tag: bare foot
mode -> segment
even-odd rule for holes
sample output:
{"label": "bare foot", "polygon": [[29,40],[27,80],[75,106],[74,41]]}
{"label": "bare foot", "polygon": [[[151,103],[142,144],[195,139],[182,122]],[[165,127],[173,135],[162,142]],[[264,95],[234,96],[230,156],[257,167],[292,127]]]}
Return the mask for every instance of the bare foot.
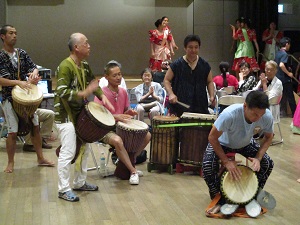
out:
{"label": "bare foot", "polygon": [[6,173],[12,173],[13,172],[14,164],[12,161],[10,164],[9,162],[5,170],[3,171]]}
{"label": "bare foot", "polygon": [[54,162],[48,161],[49,160],[42,158],[44,159],[38,160],[38,166],[55,167],[53,166],[55,166]]}
{"label": "bare foot", "polygon": [[300,183],[300,177],[299,179],[296,179],[298,180],[296,181]]}
{"label": "bare foot", "polygon": [[221,205],[218,204],[212,207],[213,208],[208,209],[206,213],[209,214],[215,214],[219,212],[220,212]]}

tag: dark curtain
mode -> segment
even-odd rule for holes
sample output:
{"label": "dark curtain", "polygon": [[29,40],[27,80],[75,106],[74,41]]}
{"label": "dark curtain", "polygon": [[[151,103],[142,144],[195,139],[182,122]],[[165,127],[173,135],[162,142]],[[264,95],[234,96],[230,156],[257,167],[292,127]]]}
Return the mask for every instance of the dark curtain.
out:
{"label": "dark curtain", "polygon": [[[277,25],[278,23],[278,0],[239,0],[239,17],[243,16],[244,17],[250,18],[250,19],[252,23],[252,28],[256,30],[257,36],[257,40],[260,48],[260,52],[262,52],[264,46],[262,42],[262,37],[263,31],[269,27],[270,22],[274,21]],[[276,27],[279,29],[281,28]]]}

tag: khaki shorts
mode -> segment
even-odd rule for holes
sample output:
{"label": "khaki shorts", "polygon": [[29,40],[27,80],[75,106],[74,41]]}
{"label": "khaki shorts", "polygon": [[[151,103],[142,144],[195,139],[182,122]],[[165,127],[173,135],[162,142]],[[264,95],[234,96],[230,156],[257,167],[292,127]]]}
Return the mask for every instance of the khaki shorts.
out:
{"label": "khaki shorts", "polygon": [[[7,101],[9,100],[4,100],[6,101],[3,104],[3,110],[8,129],[8,133],[17,133],[18,131],[18,124],[19,120],[17,115],[15,111],[12,106],[11,102]],[[38,126],[39,125],[38,116],[35,111],[32,121],[34,126]]]}
{"label": "khaki shorts", "polygon": [[112,137],[118,135],[113,131],[111,131],[105,135],[100,141],[101,142],[106,143],[104,144],[109,144],[109,142]]}

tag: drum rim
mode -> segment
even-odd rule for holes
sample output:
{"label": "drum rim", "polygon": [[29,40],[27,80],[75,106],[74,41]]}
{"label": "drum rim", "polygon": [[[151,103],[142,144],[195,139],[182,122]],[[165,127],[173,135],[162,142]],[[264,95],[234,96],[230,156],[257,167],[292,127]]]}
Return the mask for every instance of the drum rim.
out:
{"label": "drum rim", "polygon": [[195,119],[210,120],[216,120],[217,116],[216,115],[208,114],[192,113],[188,112],[184,112],[181,116],[180,118],[183,119]]}
{"label": "drum rim", "polygon": [[[179,117],[175,116],[168,116],[156,115],[158,116],[154,116],[152,119],[152,120],[164,122],[177,122],[181,119]],[[161,120],[162,118],[167,119],[169,120]]]}
{"label": "drum rim", "polygon": [[130,129],[129,127],[125,127],[121,125],[123,124],[127,124],[126,123],[119,121],[116,123],[116,127],[122,130],[127,131],[132,131],[137,133],[140,132],[146,132],[144,131],[148,132],[149,128],[147,124],[145,122],[133,119],[129,120],[130,121],[134,121],[147,126],[144,127],[146,128],[140,129]]}
{"label": "drum rim", "polygon": [[243,167],[248,169],[252,171],[253,174],[255,175],[257,187],[254,194],[253,195],[250,199],[244,202],[235,201],[229,198],[227,194],[224,192],[223,183],[224,180],[226,175],[228,174],[228,171],[226,171],[222,174],[221,178],[220,183],[221,194],[225,197],[225,199],[231,203],[236,204],[245,205],[250,202],[253,198],[255,198],[256,195],[258,191],[259,186],[258,185],[259,181],[258,183],[258,178],[256,173],[249,167],[244,165],[236,165],[239,167]]}

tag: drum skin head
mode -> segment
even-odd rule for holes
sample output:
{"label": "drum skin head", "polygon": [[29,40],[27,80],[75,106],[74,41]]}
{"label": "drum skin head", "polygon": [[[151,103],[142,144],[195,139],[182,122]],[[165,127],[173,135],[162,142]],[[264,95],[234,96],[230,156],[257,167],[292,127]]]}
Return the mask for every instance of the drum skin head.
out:
{"label": "drum skin head", "polygon": [[254,198],[256,193],[258,189],[258,180],[256,175],[254,171],[250,168],[242,165],[238,165],[238,167],[241,171],[242,172],[242,176],[240,180],[232,180],[232,179],[227,171],[223,174],[221,181],[221,187],[222,193],[225,197],[228,200],[233,203],[238,204],[246,204]]}
{"label": "drum skin head", "polygon": [[162,121],[171,122],[175,121],[173,122],[179,121],[179,118],[175,116],[155,116],[154,115],[153,120],[158,121]]}
{"label": "drum skin head", "polygon": [[132,119],[125,123],[120,121],[118,121],[117,126],[123,128],[123,129],[132,130],[148,130],[148,125],[145,123],[141,121]]}
{"label": "drum skin head", "polygon": [[114,126],[115,124],[115,120],[113,116],[105,107],[98,103],[94,102],[89,102],[87,105],[87,107],[89,111],[98,121],[107,126]]}
{"label": "drum skin head", "polygon": [[26,90],[17,85],[13,88],[12,92],[12,96],[15,101],[20,103],[33,102],[33,103],[41,101],[43,99],[43,95],[42,91],[36,86],[37,85],[31,84],[31,89]]}
{"label": "drum skin head", "polygon": [[216,120],[217,116],[216,118],[216,115],[206,114],[192,113],[188,112],[184,112],[181,117],[182,118],[198,119],[207,120]]}

